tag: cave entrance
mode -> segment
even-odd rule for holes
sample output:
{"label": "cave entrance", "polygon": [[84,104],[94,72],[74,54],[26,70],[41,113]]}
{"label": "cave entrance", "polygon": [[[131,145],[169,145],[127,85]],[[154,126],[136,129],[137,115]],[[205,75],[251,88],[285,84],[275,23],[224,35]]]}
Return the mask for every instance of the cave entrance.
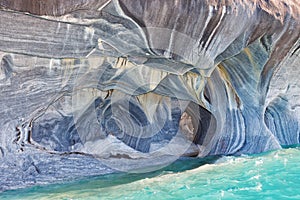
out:
{"label": "cave entrance", "polygon": [[209,151],[207,148],[215,133],[216,127],[216,120],[214,116],[206,109],[199,105],[193,102],[190,102],[187,107],[185,111],[190,118],[192,123],[193,129],[193,133],[194,135],[192,140],[194,144],[198,145],[202,150]]}

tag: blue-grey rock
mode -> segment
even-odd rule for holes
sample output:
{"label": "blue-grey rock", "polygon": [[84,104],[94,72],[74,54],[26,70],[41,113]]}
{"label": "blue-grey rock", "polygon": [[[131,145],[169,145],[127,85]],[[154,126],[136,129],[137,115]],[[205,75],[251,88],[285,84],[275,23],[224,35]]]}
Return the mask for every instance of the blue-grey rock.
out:
{"label": "blue-grey rock", "polygon": [[107,0],[99,1],[93,0],[17,1],[0,0],[0,159],[0,191],[40,184],[45,184],[122,171],[131,172],[145,172],[155,170],[169,164],[182,156],[234,155],[258,153],[300,143],[300,88],[299,75],[300,51],[300,4],[295,0],[268,0],[191,1],[155,0],[151,1]]}

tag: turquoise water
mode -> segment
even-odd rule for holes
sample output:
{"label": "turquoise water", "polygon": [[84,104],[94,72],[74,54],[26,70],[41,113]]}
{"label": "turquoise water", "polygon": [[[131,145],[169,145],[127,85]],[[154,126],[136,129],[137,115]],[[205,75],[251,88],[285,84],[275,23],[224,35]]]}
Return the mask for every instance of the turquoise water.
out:
{"label": "turquoise water", "polygon": [[223,157],[218,159],[210,158],[205,160],[197,159],[187,159],[179,161],[168,167],[160,171],[146,174],[116,174],[99,177],[66,184],[37,187],[19,190],[5,192],[0,195],[0,199],[106,199],[151,199],[155,200],[166,199],[300,199],[300,147],[294,147],[252,156],[230,157]]}

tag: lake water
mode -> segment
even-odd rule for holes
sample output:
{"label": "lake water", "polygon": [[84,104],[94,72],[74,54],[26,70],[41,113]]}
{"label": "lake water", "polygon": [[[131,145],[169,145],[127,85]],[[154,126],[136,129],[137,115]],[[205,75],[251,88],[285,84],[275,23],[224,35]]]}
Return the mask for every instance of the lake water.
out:
{"label": "lake water", "polygon": [[252,156],[229,157],[225,157],[201,159],[183,159],[160,171],[144,174],[116,174],[87,179],[71,183],[51,185],[47,186],[39,186],[25,189],[10,191],[0,193],[0,199],[62,199],[151,199],[155,200],[166,199],[250,199],[300,199],[300,146],[292,148],[288,148],[280,150]]}

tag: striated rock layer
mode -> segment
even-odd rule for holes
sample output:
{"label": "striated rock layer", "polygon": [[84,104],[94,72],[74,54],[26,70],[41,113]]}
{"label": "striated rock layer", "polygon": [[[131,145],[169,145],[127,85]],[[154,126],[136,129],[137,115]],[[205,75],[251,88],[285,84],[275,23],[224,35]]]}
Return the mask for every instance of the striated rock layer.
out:
{"label": "striated rock layer", "polygon": [[251,0],[205,1],[155,0],[151,1],[137,0],[116,0],[104,1],[66,0],[44,1],[38,0],[12,1],[0,0],[0,117],[0,191],[36,184],[44,184],[119,171],[142,172],[150,171],[169,164],[181,156],[236,155],[262,152],[300,143],[300,80],[298,76],[300,72],[300,5],[297,0]]}

